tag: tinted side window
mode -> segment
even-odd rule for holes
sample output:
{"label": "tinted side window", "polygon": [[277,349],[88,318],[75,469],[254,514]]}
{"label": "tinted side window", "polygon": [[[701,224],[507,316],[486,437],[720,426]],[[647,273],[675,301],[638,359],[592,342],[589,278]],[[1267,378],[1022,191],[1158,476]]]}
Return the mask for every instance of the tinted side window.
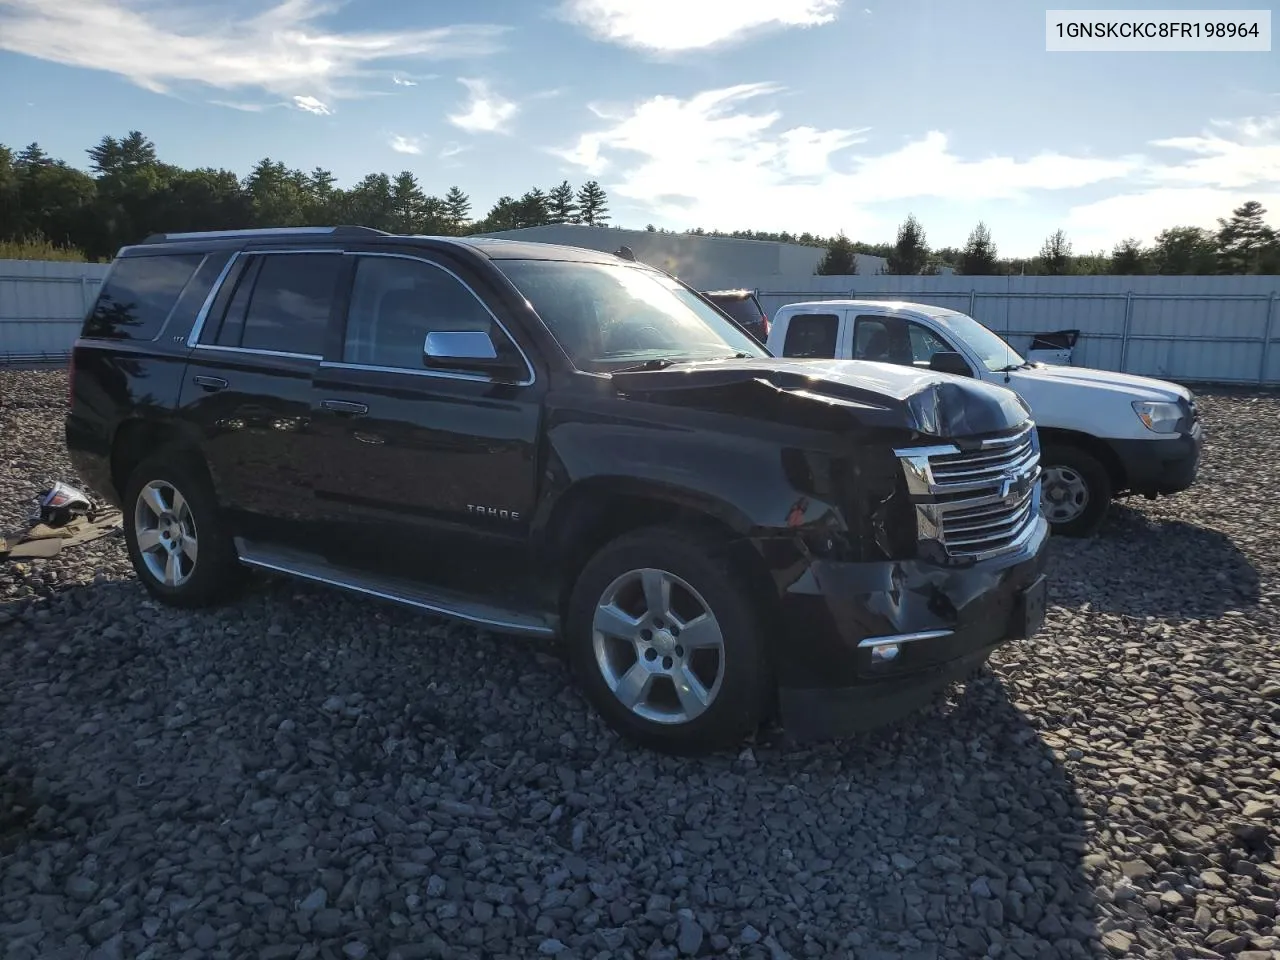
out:
{"label": "tinted side window", "polygon": [[839,325],[839,319],[836,315],[826,314],[796,314],[789,319],[783,350],[784,357],[820,358],[833,359],[836,353]]}
{"label": "tinted side window", "polygon": [[515,351],[484,305],[463,283],[442,268],[421,260],[389,257],[362,256],[357,260],[343,351],[343,362],[415,370],[423,370],[424,342],[427,334],[434,331],[483,331],[491,336],[500,355]]}
{"label": "tinted side window", "polygon": [[[248,299],[239,346],[250,349],[319,356],[323,354],[330,312],[340,271],[341,254],[308,254],[265,255],[260,258],[262,262]],[[240,291],[236,290],[225,326],[230,326]]]}
{"label": "tinted side window", "polygon": [[149,341],[157,337],[180,294],[203,259],[203,254],[182,254],[123,258],[116,261],[83,328],[84,337]]}
{"label": "tinted side window", "polygon": [[191,280],[184,289],[170,315],[168,330],[175,337],[184,338],[190,334],[196,318],[211,290],[231,255],[225,251],[206,256]]}
{"label": "tinted side window", "polygon": [[911,364],[910,345],[907,335],[905,322],[898,317],[876,316],[859,316],[855,324],[853,358],[863,360],[886,363]]}

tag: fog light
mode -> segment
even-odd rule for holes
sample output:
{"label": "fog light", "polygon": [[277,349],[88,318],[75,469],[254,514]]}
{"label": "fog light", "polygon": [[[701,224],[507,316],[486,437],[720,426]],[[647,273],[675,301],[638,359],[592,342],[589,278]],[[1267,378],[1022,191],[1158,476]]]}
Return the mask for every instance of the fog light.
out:
{"label": "fog light", "polygon": [[871,662],[874,664],[887,663],[896,660],[900,652],[900,646],[894,642],[887,644],[882,644],[871,648]]}

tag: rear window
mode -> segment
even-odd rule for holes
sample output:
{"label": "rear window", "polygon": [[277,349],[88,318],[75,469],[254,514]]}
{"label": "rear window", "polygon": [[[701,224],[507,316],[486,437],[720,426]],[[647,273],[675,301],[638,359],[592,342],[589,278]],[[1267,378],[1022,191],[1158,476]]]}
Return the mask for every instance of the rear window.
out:
{"label": "rear window", "polygon": [[159,335],[172,308],[204,257],[199,253],[122,258],[115,262],[82,331],[83,337],[147,341],[154,340]]}
{"label": "rear window", "polygon": [[711,298],[718,306],[738,323],[744,325],[756,325],[760,323],[762,312],[752,298],[718,298]]}
{"label": "rear window", "polygon": [[789,319],[783,350],[783,356],[788,357],[831,359],[835,357],[838,337],[839,318],[835,315],[825,314],[797,314]]}

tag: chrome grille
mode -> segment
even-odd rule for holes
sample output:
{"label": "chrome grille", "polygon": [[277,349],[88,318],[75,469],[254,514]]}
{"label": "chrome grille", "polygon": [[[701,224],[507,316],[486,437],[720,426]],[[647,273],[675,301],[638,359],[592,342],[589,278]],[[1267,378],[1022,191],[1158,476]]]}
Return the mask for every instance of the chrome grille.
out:
{"label": "chrome grille", "polygon": [[1029,425],[1014,432],[981,440],[965,449],[952,445],[905,448],[894,451],[901,461],[916,514],[919,540],[939,544],[949,557],[982,559],[1019,547],[1032,530],[1040,513],[1040,490],[1039,443],[1035,428]]}

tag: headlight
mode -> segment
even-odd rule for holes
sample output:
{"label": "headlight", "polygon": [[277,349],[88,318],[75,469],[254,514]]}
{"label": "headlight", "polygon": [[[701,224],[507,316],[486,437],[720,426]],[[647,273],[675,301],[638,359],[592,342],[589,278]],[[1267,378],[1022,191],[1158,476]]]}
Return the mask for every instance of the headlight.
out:
{"label": "headlight", "polygon": [[1179,404],[1172,402],[1137,401],[1132,404],[1134,411],[1148,429],[1157,433],[1167,434],[1176,432],[1184,414],[1184,410]]}

